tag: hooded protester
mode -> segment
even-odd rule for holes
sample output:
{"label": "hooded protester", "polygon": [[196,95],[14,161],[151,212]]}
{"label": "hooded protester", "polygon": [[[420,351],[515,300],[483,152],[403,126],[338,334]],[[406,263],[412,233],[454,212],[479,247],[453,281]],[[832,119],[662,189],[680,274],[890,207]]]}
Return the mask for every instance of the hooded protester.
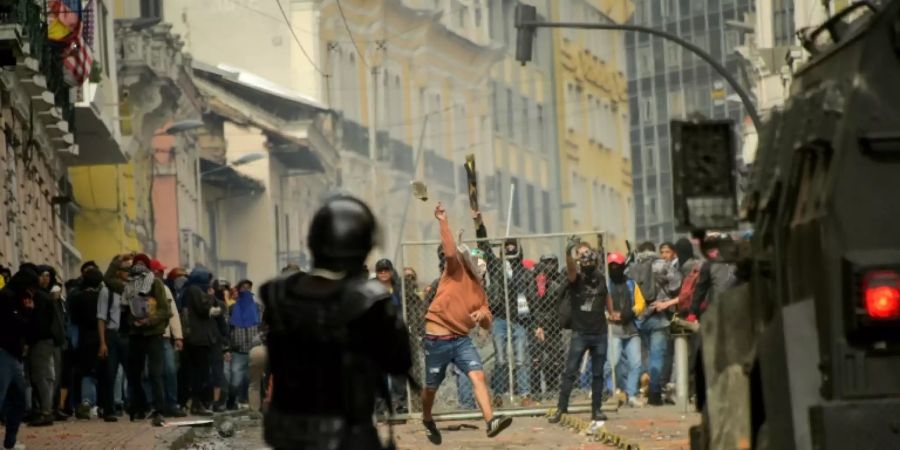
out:
{"label": "hooded protester", "polygon": [[35,330],[29,342],[28,363],[31,382],[37,400],[30,422],[30,426],[47,426],[53,423],[55,406],[53,402],[57,381],[62,376],[57,367],[56,349],[65,345],[66,336],[60,304],[54,300],[50,292],[55,281],[55,271],[49,266],[36,266],[27,262],[21,266],[20,271],[31,271],[39,277],[39,288],[33,294],[34,308],[33,312]]}
{"label": "hooded protester", "polygon": [[218,351],[222,339],[215,320],[222,312],[216,304],[210,283],[211,275],[205,268],[197,267],[190,274],[179,302],[184,307],[182,317],[186,317],[183,329],[185,336],[187,364],[191,383],[191,415],[209,416],[213,414],[207,406],[212,400],[212,385],[210,381],[212,351]]}
{"label": "hooded protester", "polygon": [[131,268],[129,281],[125,283],[123,295],[124,303],[128,305],[128,322],[131,327],[130,334],[127,377],[129,390],[129,414],[132,421],[141,420],[148,414],[149,410],[142,380],[145,368],[148,368],[153,401],[153,426],[160,426],[164,423],[163,414],[166,410],[163,375],[164,371],[164,352],[163,337],[172,314],[163,283],[157,279],[151,270],[151,259],[146,255],[140,254],[134,257],[134,262]]}
{"label": "hooded protester", "polygon": [[80,419],[90,419],[90,409],[94,406],[89,393],[95,391],[94,382],[100,362],[98,357],[100,346],[100,339],[97,322],[98,299],[103,280],[103,274],[95,268],[88,268],[82,275],[78,290],[74,294],[69,296],[69,302],[72,325],[78,329],[78,338],[74,354],[73,369],[74,373],[73,387],[80,388],[74,399],[80,403],[75,416]]}
{"label": "hooded protester", "polygon": [[0,405],[3,405],[6,430],[3,443],[5,449],[16,448],[17,434],[25,413],[26,405],[26,384],[24,376],[23,357],[29,334],[34,332],[33,322],[34,318],[34,294],[39,288],[38,275],[31,270],[21,270],[11,277],[0,291]]}
{"label": "hooded protester", "polygon": [[624,255],[617,252],[611,252],[607,258],[610,281],[609,285],[610,299],[610,324],[612,340],[608,357],[608,368],[617,367],[623,351],[627,365],[627,374],[624,390],[629,398],[629,403],[633,406],[643,406],[638,396],[638,385],[642,361],[641,350],[641,342],[638,330],[637,318],[645,309],[645,300],[638,284],[626,275],[626,264]]}
{"label": "hooded protester", "polygon": [[132,257],[128,255],[118,255],[112,259],[104,276],[103,283],[99,291],[97,303],[96,318],[98,322],[99,346],[98,356],[103,363],[98,378],[98,401],[105,422],[117,422],[117,409],[116,392],[122,392],[122,385],[117,383],[119,368],[127,370],[129,340],[128,309],[122,302],[122,295],[124,291],[124,284],[128,279],[132,264]]}
{"label": "hooded protester", "polygon": [[261,316],[260,305],[255,301],[251,283],[245,279],[238,284],[238,292],[236,302],[229,307],[230,353],[226,358],[225,369],[225,380],[229,388],[229,406],[235,406],[234,403],[249,403],[243,391],[244,380],[248,373],[250,351],[255,347],[261,344],[260,330]]}
{"label": "hooded protester", "polygon": [[[531,361],[529,347],[530,336],[536,333],[537,326],[530,307],[537,300],[537,286],[534,274],[523,265],[524,252],[518,240],[506,238],[501,258],[496,257],[487,239],[487,232],[480,213],[475,211],[474,218],[479,246],[484,256],[488,285],[486,289],[493,319],[492,336],[497,362],[491,376],[491,386],[494,396],[493,401],[495,407],[503,407],[503,393],[510,391],[508,372],[508,367],[511,361],[515,366],[515,391],[524,407],[532,406],[534,402],[531,396]],[[509,354],[508,340],[512,340],[512,355]]]}

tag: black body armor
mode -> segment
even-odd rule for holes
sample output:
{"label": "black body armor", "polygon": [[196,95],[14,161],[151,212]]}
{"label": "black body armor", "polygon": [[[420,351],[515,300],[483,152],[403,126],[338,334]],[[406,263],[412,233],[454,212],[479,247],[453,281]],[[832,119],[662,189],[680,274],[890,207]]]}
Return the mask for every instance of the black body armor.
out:
{"label": "black body armor", "polygon": [[383,449],[373,422],[376,396],[385,392],[386,376],[407,374],[411,364],[408,334],[386,289],[376,281],[370,281],[360,276],[336,281],[302,273],[268,282],[261,290],[265,311],[263,320],[269,328],[267,339],[270,371],[273,377],[272,402],[264,420],[264,436],[267,443],[277,449]]}

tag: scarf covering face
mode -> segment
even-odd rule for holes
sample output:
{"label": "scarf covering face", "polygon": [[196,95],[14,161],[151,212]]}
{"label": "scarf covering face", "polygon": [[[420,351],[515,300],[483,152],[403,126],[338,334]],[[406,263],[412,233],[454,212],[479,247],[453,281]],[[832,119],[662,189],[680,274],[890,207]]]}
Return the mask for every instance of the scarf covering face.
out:
{"label": "scarf covering face", "polygon": [[132,267],[129,281],[125,283],[123,296],[125,300],[130,307],[132,314],[135,318],[140,319],[147,317],[149,313],[149,308],[147,296],[150,294],[155,278],[154,274],[144,264],[137,264]]}
{"label": "scarf covering face", "polygon": [[464,244],[460,244],[457,249],[459,255],[467,270],[478,279],[483,279],[486,269],[486,263],[483,258],[479,257],[481,253],[480,251],[474,251]]}
{"label": "scarf covering face", "polygon": [[253,293],[249,291],[243,291],[238,294],[237,300],[232,309],[230,320],[230,325],[240,328],[248,328],[256,326],[260,324],[259,316],[259,312],[255,302]]}

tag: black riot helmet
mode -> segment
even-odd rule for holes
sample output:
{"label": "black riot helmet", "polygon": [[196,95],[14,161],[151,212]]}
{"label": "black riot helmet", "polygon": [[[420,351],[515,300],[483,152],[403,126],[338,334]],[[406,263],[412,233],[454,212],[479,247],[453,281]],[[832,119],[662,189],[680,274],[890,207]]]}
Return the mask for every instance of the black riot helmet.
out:
{"label": "black riot helmet", "polygon": [[339,272],[356,273],[360,271],[368,254],[377,243],[377,226],[375,217],[367,205],[357,198],[347,195],[338,195],[328,198],[312,219],[307,240],[312,254],[314,267]]}

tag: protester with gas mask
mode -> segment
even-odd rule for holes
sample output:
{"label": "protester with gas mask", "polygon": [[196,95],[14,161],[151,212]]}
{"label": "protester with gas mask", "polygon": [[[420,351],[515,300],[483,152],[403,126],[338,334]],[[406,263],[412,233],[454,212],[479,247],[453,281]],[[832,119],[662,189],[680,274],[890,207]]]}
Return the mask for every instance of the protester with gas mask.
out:
{"label": "protester with gas mask", "polygon": [[571,325],[572,332],[565,372],[562,379],[557,409],[554,415],[549,418],[550,423],[558,423],[567,411],[569,400],[584,354],[589,353],[591,358],[592,372],[592,421],[605,421],[607,416],[602,412],[603,368],[607,351],[607,327],[606,312],[611,304],[602,270],[599,267],[599,255],[589,244],[580,242],[574,237],[569,240],[566,251],[566,275],[569,285],[567,301],[570,309]]}

